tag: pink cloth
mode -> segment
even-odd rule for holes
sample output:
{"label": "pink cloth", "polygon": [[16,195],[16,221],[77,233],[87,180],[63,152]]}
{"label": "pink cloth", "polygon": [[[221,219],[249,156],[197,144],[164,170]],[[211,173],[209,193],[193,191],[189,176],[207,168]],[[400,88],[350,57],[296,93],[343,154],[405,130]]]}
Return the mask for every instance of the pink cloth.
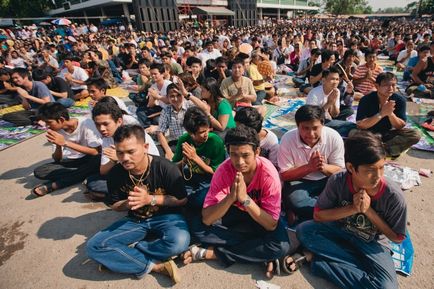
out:
{"label": "pink cloth", "polygon": [[[268,159],[261,157],[257,157],[257,165],[255,174],[251,182],[247,187],[247,193],[252,200],[261,208],[266,212],[271,215],[274,220],[278,220],[280,215],[281,207],[281,184],[278,172],[272,163]],[[203,207],[206,208],[215,205],[221,201],[230,193],[230,189],[234,181],[237,172],[231,162],[230,158],[228,158],[219,166],[212,179],[211,185],[205,199]],[[245,211],[244,207],[238,202],[233,203],[241,210]]]}

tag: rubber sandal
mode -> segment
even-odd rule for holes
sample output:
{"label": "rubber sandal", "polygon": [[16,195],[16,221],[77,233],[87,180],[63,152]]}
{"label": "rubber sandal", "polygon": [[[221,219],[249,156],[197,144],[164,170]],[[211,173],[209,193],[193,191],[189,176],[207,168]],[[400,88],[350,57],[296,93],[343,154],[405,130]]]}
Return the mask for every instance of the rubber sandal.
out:
{"label": "rubber sandal", "polygon": [[[52,184],[54,183],[50,182],[46,182],[48,183],[41,184],[35,187],[31,190],[31,194],[37,197],[42,197],[46,195],[47,194],[51,193],[53,191]],[[38,193],[37,190],[42,188],[45,188],[45,192],[43,193]]]}
{"label": "rubber sandal", "polygon": [[[285,258],[281,261],[282,265],[282,268],[284,272],[291,275],[292,274],[299,270],[304,262],[306,261],[306,256],[298,254],[293,254],[295,255],[283,257]],[[289,257],[290,259],[291,257],[292,261],[288,262]]]}
{"label": "rubber sandal", "polygon": [[204,248],[199,247],[199,246],[194,244],[189,247],[188,250],[183,253],[181,254],[183,255],[188,251],[191,253],[192,262],[201,261],[201,260],[205,260],[206,249]]}
{"label": "rubber sandal", "polygon": [[178,268],[173,260],[170,260],[163,263],[164,267],[164,273],[168,275],[172,280],[175,284],[180,282],[180,278],[178,270]]}

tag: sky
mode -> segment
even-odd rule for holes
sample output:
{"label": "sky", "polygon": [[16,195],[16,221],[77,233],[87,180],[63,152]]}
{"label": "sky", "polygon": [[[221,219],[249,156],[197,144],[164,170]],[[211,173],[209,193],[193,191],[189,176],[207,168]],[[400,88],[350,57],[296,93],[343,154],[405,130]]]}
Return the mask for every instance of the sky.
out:
{"label": "sky", "polygon": [[368,0],[370,6],[371,5],[372,6],[374,11],[375,11],[380,8],[397,7],[404,7],[408,4],[415,1],[416,0]]}

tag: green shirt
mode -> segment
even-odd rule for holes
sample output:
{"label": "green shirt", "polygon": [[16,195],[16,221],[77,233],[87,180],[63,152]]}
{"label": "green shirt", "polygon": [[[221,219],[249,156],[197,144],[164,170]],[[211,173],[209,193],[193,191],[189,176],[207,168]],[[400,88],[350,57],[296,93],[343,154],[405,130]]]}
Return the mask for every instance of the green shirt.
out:
{"label": "green shirt", "polygon": [[[213,133],[208,133],[208,140],[204,143],[198,146],[194,145],[191,137],[188,133],[184,133],[178,140],[175,153],[172,162],[178,162],[183,159],[182,146],[183,143],[186,142],[195,147],[197,155],[209,166],[211,167],[214,172],[217,168],[225,159],[225,149],[223,141],[220,137]],[[195,174],[206,174],[198,165],[193,162],[192,173]]]}
{"label": "green shirt", "polygon": [[217,120],[220,115],[229,115],[228,123],[227,124],[227,128],[234,128],[236,127],[236,123],[235,123],[232,111],[232,107],[231,105],[227,99],[222,99],[218,105],[217,110],[217,115],[213,115]]}

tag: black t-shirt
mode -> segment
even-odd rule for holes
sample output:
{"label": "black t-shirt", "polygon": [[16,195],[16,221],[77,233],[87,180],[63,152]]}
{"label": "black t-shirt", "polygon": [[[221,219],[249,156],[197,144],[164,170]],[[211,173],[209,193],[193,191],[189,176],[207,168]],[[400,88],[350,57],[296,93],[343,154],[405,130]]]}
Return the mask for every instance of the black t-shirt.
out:
{"label": "black t-shirt", "polygon": [[[356,119],[357,121],[365,119],[373,116],[380,112],[379,103],[379,99],[378,95],[376,91],[375,91],[362,97],[360,101],[358,106]],[[397,94],[393,94],[393,95],[389,97],[389,100],[395,100],[395,105],[394,114],[399,118],[406,121],[406,100],[401,96]],[[383,117],[380,121],[370,128],[368,129],[375,133],[384,133],[390,130],[392,126],[388,117]]]}
{"label": "black t-shirt", "polygon": [[[313,77],[317,76],[322,73],[323,70],[322,65],[323,64],[319,63],[313,66],[311,72],[310,70],[309,76],[313,76]],[[313,87],[316,87],[320,85],[321,83],[321,81],[317,81],[317,82],[312,84]]]}
{"label": "black t-shirt", "polygon": [[60,93],[67,92],[67,98],[69,98],[74,99],[74,95],[72,90],[70,86],[63,78],[59,77],[53,77],[51,82],[48,86],[48,88],[52,91]]}
{"label": "black t-shirt", "polygon": [[[170,195],[180,199],[186,198],[187,194],[185,188],[183,177],[177,166],[164,158],[156,156],[152,156],[152,159],[149,174],[143,182],[147,187],[150,195]],[[129,176],[128,171],[123,168],[121,164],[118,164],[112,168],[107,177],[108,193],[106,200],[106,204],[111,205],[119,201],[127,199],[129,192],[133,190],[134,186]],[[180,207],[175,207],[153,206],[148,205],[136,210],[129,210],[128,215],[133,218],[140,219],[144,219],[158,215],[176,213],[180,213]],[[140,178],[140,176],[135,176],[136,178]]]}

